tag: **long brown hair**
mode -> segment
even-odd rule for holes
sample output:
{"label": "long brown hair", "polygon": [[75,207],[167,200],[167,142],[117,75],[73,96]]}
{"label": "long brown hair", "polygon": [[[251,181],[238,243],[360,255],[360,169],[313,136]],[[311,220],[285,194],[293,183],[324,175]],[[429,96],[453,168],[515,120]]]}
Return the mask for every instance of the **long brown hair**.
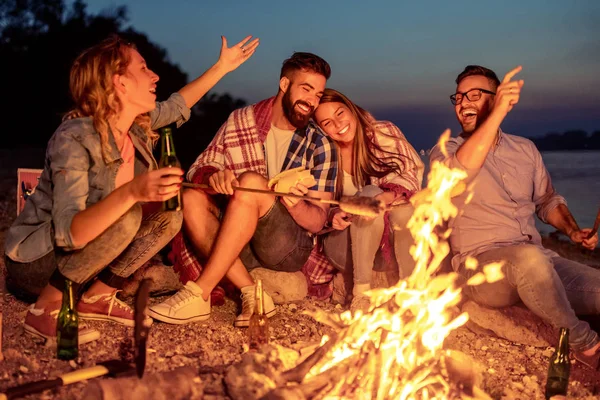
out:
{"label": "long brown hair", "polygon": [[[326,88],[320,100],[320,104],[336,102],[344,104],[350,111],[357,121],[356,132],[353,147],[353,164],[352,179],[355,186],[360,189],[369,183],[368,181],[370,177],[375,177],[380,178],[393,172],[400,173],[405,167],[403,156],[383,149],[375,142],[375,134],[396,138],[378,130],[374,126],[375,120],[372,115],[362,108],[354,103],[347,97],[343,94],[333,89]],[[338,178],[336,184],[336,197],[341,196],[343,181],[343,169],[341,169],[341,152],[338,150],[338,163],[339,169]],[[385,154],[384,157],[376,156],[375,151]]]}
{"label": "long brown hair", "polygon": [[[83,51],[73,63],[70,73],[70,91],[75,105],[73,109],[64,116],[63,120],[85,117],[91,117],[95,129],[100,134],[102,154],[105,161],[109,158],[110,151],[109,140],[109,121],[117,116],[122,110],[122,104],[116,93],[113,83],[114,74],[125,75],[131,59],[130,50],[136,50],[134,45],[124,41],[116,35],[112,35],[98,44]],[[155,143],[159,136],[150,129],[150,118],[147,113],[136,117],[134,123],[142,127],[151,141]]]}

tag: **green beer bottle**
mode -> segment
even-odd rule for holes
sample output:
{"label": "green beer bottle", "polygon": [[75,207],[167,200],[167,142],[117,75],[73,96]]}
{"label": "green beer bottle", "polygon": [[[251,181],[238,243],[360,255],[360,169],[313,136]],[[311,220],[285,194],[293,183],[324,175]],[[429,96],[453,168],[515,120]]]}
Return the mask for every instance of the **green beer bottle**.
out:
{"label": "green beer bottle", "polygon": [[254,311],[250,318],[248,330],[249,346],[249,350],[256,350],[263,344],[269,343],[269,326],[268,319],[264,311],[264,295],[262,282],[259,278],[256,283],[255,294],[255,306]]}
{"label": "green beer bottle", "polygon": [[[175,154],[175,149],[172,134],[172,129],[169,125],[160,129],[161,137],[161,157],[159,163],[159,168],[168,167],[181,167],[181,165]],[[183,209],[182,195],[180,190],[177,195],[163,202],[163,211],[178,211]]]}
{"label": "green beer bottle", "polygon": [[549,400],[552,396],[559,395],[567,396],[570,369],[569,352],[569,328],[561,328],[558,345],[550,360],[545,391],[545,398]]}
{"label": "green beer bottle", "polygon": [[66,279],[63,295],[62,306],[59,312],[57,320],[57,358],[64,360],[70,360],[78,357],[78,315],[75,306],[75,302],[71,280]]}

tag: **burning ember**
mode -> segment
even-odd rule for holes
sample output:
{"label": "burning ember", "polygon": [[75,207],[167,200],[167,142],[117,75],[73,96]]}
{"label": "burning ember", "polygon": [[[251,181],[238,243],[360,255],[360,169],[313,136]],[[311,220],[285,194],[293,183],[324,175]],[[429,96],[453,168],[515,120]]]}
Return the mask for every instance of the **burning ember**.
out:
{"label": "burning ember", "polygon": [[[450,364],[461,364],[441,348],[445,339],[451,331],[467,322],[468,316],[465,312],[457,316],[456,307],[462,297],[457,273],[434,275],[449,251],[448,238],[450,231],[444,227],[446,220],[457,216],[458,211],[451,201],[453,196],[465,190],[465,185],[461,182],[466,176],[464,171],[449,168],[442,163],[433,162],[428,178],[428,186],[410,199],[416,211],[407,225],[416,241],[410,252],[417,263],[413,274],[390,288],[370,291],[371,305],[367,313],[358,312],[353,315],[348,311],[336,316],[317,311],[311,314],[320,322],[335,327],[338,333],[332,338],[323,337],[322,345],[312,357],[310,369],[302,379],[302,386],[318,386],[318,382],[327,383],[314,392],[314,398],[327,399],[412,399],[489,398],[484,393],[464,381]],[[481,273],[476,274],[467,284],[474,285],[502,279],[501,263],[486,265]],[[467,268],[477,268],[477,260],[468,259]],[[442,144],[449,138],[449,130],[439,139]]]}

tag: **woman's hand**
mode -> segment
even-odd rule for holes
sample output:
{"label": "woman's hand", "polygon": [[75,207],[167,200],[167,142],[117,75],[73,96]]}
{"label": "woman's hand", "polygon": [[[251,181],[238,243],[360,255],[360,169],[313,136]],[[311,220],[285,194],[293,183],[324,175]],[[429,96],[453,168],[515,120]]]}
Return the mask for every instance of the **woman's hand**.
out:
{"label": "woman's hand", "polygon": [[251,41],[252,36],[250,35],[243,39],[242,41],[231,47],[227,47],[227,39],[222,35],[222,45],[219,59],[217,62],[227,73],[233,71],[252,56],[259,44],[259,40],[257,37]]}
{"label": "woman's hand", "polygon": [[351,218],[353,217],[340,209],[337,209],[334,213],[332,220],[331,226],[335,229],[340,231],[345,229],[349,226],[351,225]]}
{"label": "woman's hand", "polygon": [[133,180],[128,183],[130,192],[135,200],[139,202],[146,202],[165,201],[175,196],[180,189],[183,178],[184,171],[176,167],[167,167],[147,172],[137,176]]}

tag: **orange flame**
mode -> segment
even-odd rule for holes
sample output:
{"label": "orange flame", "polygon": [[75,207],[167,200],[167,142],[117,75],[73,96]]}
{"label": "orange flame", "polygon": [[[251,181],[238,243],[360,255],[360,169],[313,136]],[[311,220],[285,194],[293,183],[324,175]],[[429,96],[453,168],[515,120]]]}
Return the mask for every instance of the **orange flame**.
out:
{"label": "orange flame", "polygon": [[[457,283],[458,274],[454,273],[435,275],[442,261],[450,251],[446,239],[451,232],[445,226],[446,221],[457,216],[458,210],[450,199],[466,189],[461,181],[467,176],[464,171],[450,168],[442,163],[433,161],[426,188],[410,198],[415,210],[408,226],[416,242],[409,250],[416,262],[413,274],[390,288],[370,290],[371,304],[367,313],[347,311],[339,315],[330,315],[318,310],[313,313],[318,320],[341,328],[335,338],[323,338],[323,343],[333,340],[329,350],[305,377],[304,382],[335,368],[336,381],[323,389],[317,398],[338,399],[412,399],[416,398],[435,399],[458,397],[460,392],[456,384],[450,382],[441,360],[443,342],[450,332],[467,322],[468,316],[465,312],[458,315],[450,311],[461,300],[461,289]],[[470,280],[469,284],[477,284],[502,278],[501,263],[487,266]],[[449,139],[449,131],[445,131],[439,141],[445,155],[444,143]],[[468,259],[467,268],[476,269],[478,262],[474,259]]]}

